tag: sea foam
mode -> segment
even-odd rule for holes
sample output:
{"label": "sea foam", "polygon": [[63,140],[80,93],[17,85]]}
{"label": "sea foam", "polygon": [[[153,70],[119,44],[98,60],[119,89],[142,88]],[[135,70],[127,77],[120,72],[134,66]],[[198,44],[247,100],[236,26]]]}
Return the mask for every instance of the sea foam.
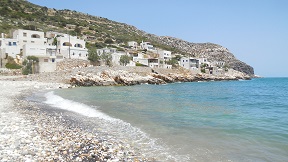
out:
{"label": "sea foam", "polygon": [[[57,95],[56,96],[52,90],[44,95],[46,99],[45,103],[53,107],[65,110],[74,112],[87,117],[96,118],[100,119],[107,122],[102,123],[103,128],[107,129],[114,132],[117,131],[117,137],[124,139],[128,138],[132,141],[138,143],[138,147],[142,150],[144,154],[161,159],[177,161],[175,157],[169,152],[169,149],[158,144],[157,139],[151,138],[145,133],[140,129],[131,125],[131,124],[119,119],[111,117],[100,111],[95,106],[91,106],[81,103],[66,99],[63,98]],[[185,159],[180,161],[186,161]]]}
{"label": "sea foam", "polygon": [[75,112],[82,115],[89,117],[95,117],[106,120],[110,121],[114,121],[117,120],[101,112],[95,108],[93,108],[85,104],[77,102],[71,100],[65,99],[57,95],[55,95],[53,91],[52,91],[45,94],[46,100],[47,101],[43,102],[53,107],[56,107],[61,109],[70,111]]}

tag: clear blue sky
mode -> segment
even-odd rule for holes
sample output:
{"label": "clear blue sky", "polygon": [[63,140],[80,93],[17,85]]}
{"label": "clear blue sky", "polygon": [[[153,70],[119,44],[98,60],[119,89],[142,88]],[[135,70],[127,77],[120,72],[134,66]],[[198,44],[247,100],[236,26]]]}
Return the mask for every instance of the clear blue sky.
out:
{"label": "clear blue sky", "polygon": [[255,73],[265,77],[284,76],[288,77],[288,0],[147,0],[143,1],[127,0],[77,0],[73,1],[69,0],[28,0],[29,2],[50,8],[61,9],[68,9],[103,17],[116,21],[129,24],[147,32],[161,36],[173,36],[191,42],[199,43],[208,42],[219,44],[227,48],[239,59],[254,67]]}

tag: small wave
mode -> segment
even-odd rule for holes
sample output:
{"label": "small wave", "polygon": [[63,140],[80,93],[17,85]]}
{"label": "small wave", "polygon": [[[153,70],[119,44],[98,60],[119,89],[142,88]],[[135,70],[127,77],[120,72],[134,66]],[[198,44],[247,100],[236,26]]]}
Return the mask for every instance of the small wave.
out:
{"label": "small wave", "polygon": [[94,118],[92,117],[98,118],[106,122],[101,124],[104,128],[108,130],[110,129],[118,132],[117,136],[121,138],[128,138],[137,143],[140,149],[144,151],[143,153],[161,159],[176,161],[179,161],[176,159],[180,158],[183,159],[180,161],[187,161],[187,157],[179,155],[172,156],[168,148],[164,147],[158,143],[158,139],[151,138],[145,133],[140,129],[132,126],[131,124],[121,120],[109,116],[98,110],[97,111],[97,107],[92,107],[88,105],[63,98],[57,95],[55,95],[53,91],[52,91],[45,94],[46,99],[45,103],[53,107],[65,110],[70,111],[89,117]]}
{"label": "small wave", "polygon": [[63,98],[57,95],[55,95],[53,91],[52,91],[45,94],[46,100],[47,101],[43,102],[53,107],[55,107],[66,110],[78,113],[79,114],[89,117],[95,117],[111,121],[115,120],[115,119],[95,109],[94,109],[87,105]]}

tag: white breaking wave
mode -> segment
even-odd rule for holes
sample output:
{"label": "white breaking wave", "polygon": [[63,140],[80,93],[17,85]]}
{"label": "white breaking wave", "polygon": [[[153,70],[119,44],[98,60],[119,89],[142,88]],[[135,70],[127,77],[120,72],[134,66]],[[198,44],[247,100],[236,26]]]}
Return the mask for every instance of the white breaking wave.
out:
{"label": "white breaking wave", "polygon": [[[101,119],[108,122],[102,123],[107,130],[110,124],[114,130],[117,129],[119,133],[122,132],[125,137],[128,137],[133,141],[139,144],[142,150],[148,154],[154,154],[150,156],[158,157],[161,159],[165,159],[169,161],[171,160],[174,161],[179,161],[175,159],[177,159],[177,154],[175,158],[170,152],[169,154],[169,149],[157,144],[157,139],[149,138],[149,136],[138,128],[134,127],[129,123],[122,121],[122,120],[111,117],[100,111],[95,108],[88,105],[63,98],[57,95],[55,95],[53,91],[52,91],[45,94],[46,99],[45,103],[53,107],[54,107],[65,110],[74,112],[82,115],[85,116],[93,118],[93,117]],[[188,158],[185,156],[181,156],[179,157],[183,160],[180,161],[187,161]],[[121,134],[118,134],[118,136],[121,136]]]}
{"label": "white breaking wave", "polygon": [[96,117],[102,119],[112,121],[113,121],[117,120],[97,110],[92,108],[89,106],[82,103],[76,102],[71,100],[65,99],[57,95],[55,95],[53,91],[52,91],[45,94],[46,100],[47,101],[43,102],[53,107],[55,107],[66,110],[78,113],[79,114],[89,117]]}

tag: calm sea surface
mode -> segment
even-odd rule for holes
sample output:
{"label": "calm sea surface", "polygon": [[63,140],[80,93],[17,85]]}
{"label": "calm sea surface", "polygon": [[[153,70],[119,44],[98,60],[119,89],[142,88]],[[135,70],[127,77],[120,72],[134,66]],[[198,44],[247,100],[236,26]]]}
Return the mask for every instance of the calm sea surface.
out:
{"label": "calm sea surface", "polygon": [[119,137],[131,139],[137,145],[144,150],[147,155],[152,155],[159,158],[162,161],[274,161],[288,161],[288,78],[262,78],[249,81],[205,82],[185,83],[179,83],[163,85],[143,85],[124,87],[125,86],[103,87],[88,87],[58,90],[45,94],[45,104],[70,111],[73,111],[81,117],[93,120],[105,120],[105,127],[100,128],[119,133]]}

